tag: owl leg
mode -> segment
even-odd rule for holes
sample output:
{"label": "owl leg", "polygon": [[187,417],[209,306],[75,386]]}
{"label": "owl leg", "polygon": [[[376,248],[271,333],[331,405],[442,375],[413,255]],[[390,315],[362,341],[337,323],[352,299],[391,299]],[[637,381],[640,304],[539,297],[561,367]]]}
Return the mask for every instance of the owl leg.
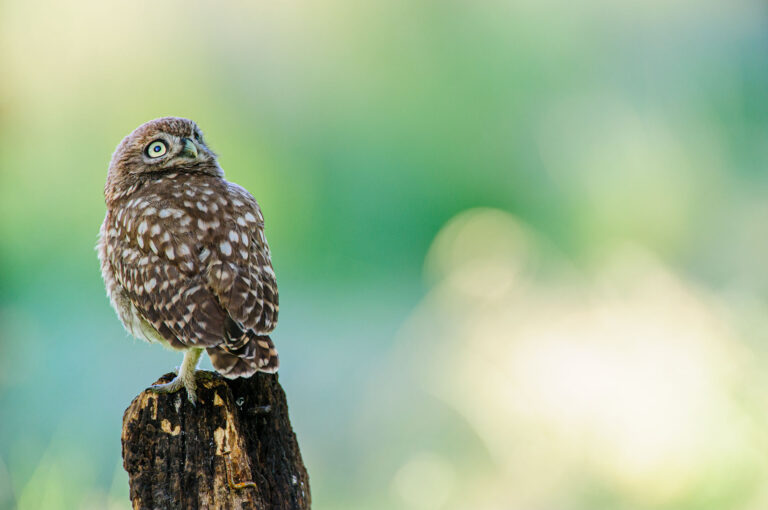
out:
{"label": "owl leg", "polygon": [[182,387],[186,389],[188,400],[194,405],[197,399],[196,392],[195,374],[197,364],[204,349],[198,348],[190,348],[185,353],[182,364],[176,377],[168,383],[155,385],[149,388],[156,393],[173,393],[180,390]]}

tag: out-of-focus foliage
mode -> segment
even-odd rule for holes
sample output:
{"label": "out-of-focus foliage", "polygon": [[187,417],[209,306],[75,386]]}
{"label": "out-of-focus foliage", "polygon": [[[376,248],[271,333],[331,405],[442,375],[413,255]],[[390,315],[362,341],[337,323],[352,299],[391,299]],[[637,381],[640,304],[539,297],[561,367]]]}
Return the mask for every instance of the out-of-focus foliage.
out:
{"label": "out-of-focus foliage", "polygon": [[4,0],[0,3],[0,509],[128,509],[127,477],[120,466],[121,413],[134,395],[180,361],[179,354],[127,339],[105,297],[93,248],[104,210],[102,188],[110,153],[122,137],[144,121],[163,115],[189,116],[199,122],[229,178],[250,189],[262,205],[281,291],[281,323],[274,336],[281,353],[281,371],[318,509],[357,509],[760,510],[768,507],[768,261],[768,8],[759,0],[588,1],[425,0],[232,2],[71,2]]}

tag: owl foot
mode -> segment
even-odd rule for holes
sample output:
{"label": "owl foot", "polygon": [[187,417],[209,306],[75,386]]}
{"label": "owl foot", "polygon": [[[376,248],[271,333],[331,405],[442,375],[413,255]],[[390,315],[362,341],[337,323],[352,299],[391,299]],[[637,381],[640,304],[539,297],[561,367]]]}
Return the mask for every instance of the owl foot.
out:
{"label": "owl foot", "polygon": [[197,348],[193,348],[186,351],[184,357],[181,367],[178,369],[176,377],[168,383],[153,385],[149,389],[156,393],[174,393],[180,390],[182,387],[186,389],[188,399],[194,406],[197,400],[196,389],[196,367],[199,359],[202,353],[202,349]]}
{"label": "owl foot", "polygon": [[148,388],[155,393],[164,393],[168,394],[177,392],[183,388],[185,388],[187,392],[187,398],[194,406],[197,400],[195,379],[193,373],[191,378],[185,380],[180,374],[168,383],[153,385]]}

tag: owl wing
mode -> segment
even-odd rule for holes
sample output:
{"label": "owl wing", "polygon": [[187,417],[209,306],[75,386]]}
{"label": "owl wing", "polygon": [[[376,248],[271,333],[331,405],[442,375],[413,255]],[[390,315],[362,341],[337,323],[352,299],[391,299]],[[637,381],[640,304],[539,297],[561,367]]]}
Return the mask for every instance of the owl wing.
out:
{"label": "owl wing", "polygon": [[229,200],[222,201],[222,228],[217,233],[215,245],[210,247],[210,260],[206,273],[207,285],[227,314],[226,338],[224,343],[208,351],[214,365],[224,376],[251,375],[256,370],[274,373],[279,365],[277,352],[268,334],[277,324],[279,305],[278,291],[269,248],[264,232],[263,216],[257,203],[248,192],[236,185],[228,184],[226,191]]}
{"label": "owl wing", "polygon": [[248,195],[249,200],[235,198],[233,202],[240,205],[226,217],[224,228],[220,233],[217,245],[212,247],[211,260],[207,272],[207,280],[208,286],[228,314],[243,331],[251,330],[259,334],[266,334],[272,331],[277,323],[279,304],[277,285],[271,262],[270,252],[264,232],[263,218],[256,202]]}

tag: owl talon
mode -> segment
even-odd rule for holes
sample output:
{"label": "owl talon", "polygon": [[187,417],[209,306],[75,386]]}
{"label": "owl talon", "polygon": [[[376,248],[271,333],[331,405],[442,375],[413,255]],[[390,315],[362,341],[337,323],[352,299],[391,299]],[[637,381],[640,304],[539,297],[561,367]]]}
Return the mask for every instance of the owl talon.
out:
{"label": "owl talon", "polygon": [[196,387],[193,377],[191,380],[186,381],[179,376],[178,376],[168,383],[153,385],[148,388],[155,393],[162,394],[169,394],[174,393],[184,388],[186,389],[188,399],[193,405],[197,402]]}
{"label": "owl talon", "polygon": [[149,389],[155,393],[162,394],[169,394],[174,393],[184,388],[186,389],[188,399],[193,405],[197,402],[196,387],[194,377],[186,380],[179,375],[169,382],[164,384],[159,384],[150,386]]}
{"label": "owl talon", "polygon": [[153,385],[149,389],[156,393],[174,393],[178,391],[183,387],[187,392],[187,398],[194,406],[197,401],[196,388],[196,365],[203,350],[202,349],[191,349],[186,352],[181,366],[178,370],[178,375],[168,383]]}

